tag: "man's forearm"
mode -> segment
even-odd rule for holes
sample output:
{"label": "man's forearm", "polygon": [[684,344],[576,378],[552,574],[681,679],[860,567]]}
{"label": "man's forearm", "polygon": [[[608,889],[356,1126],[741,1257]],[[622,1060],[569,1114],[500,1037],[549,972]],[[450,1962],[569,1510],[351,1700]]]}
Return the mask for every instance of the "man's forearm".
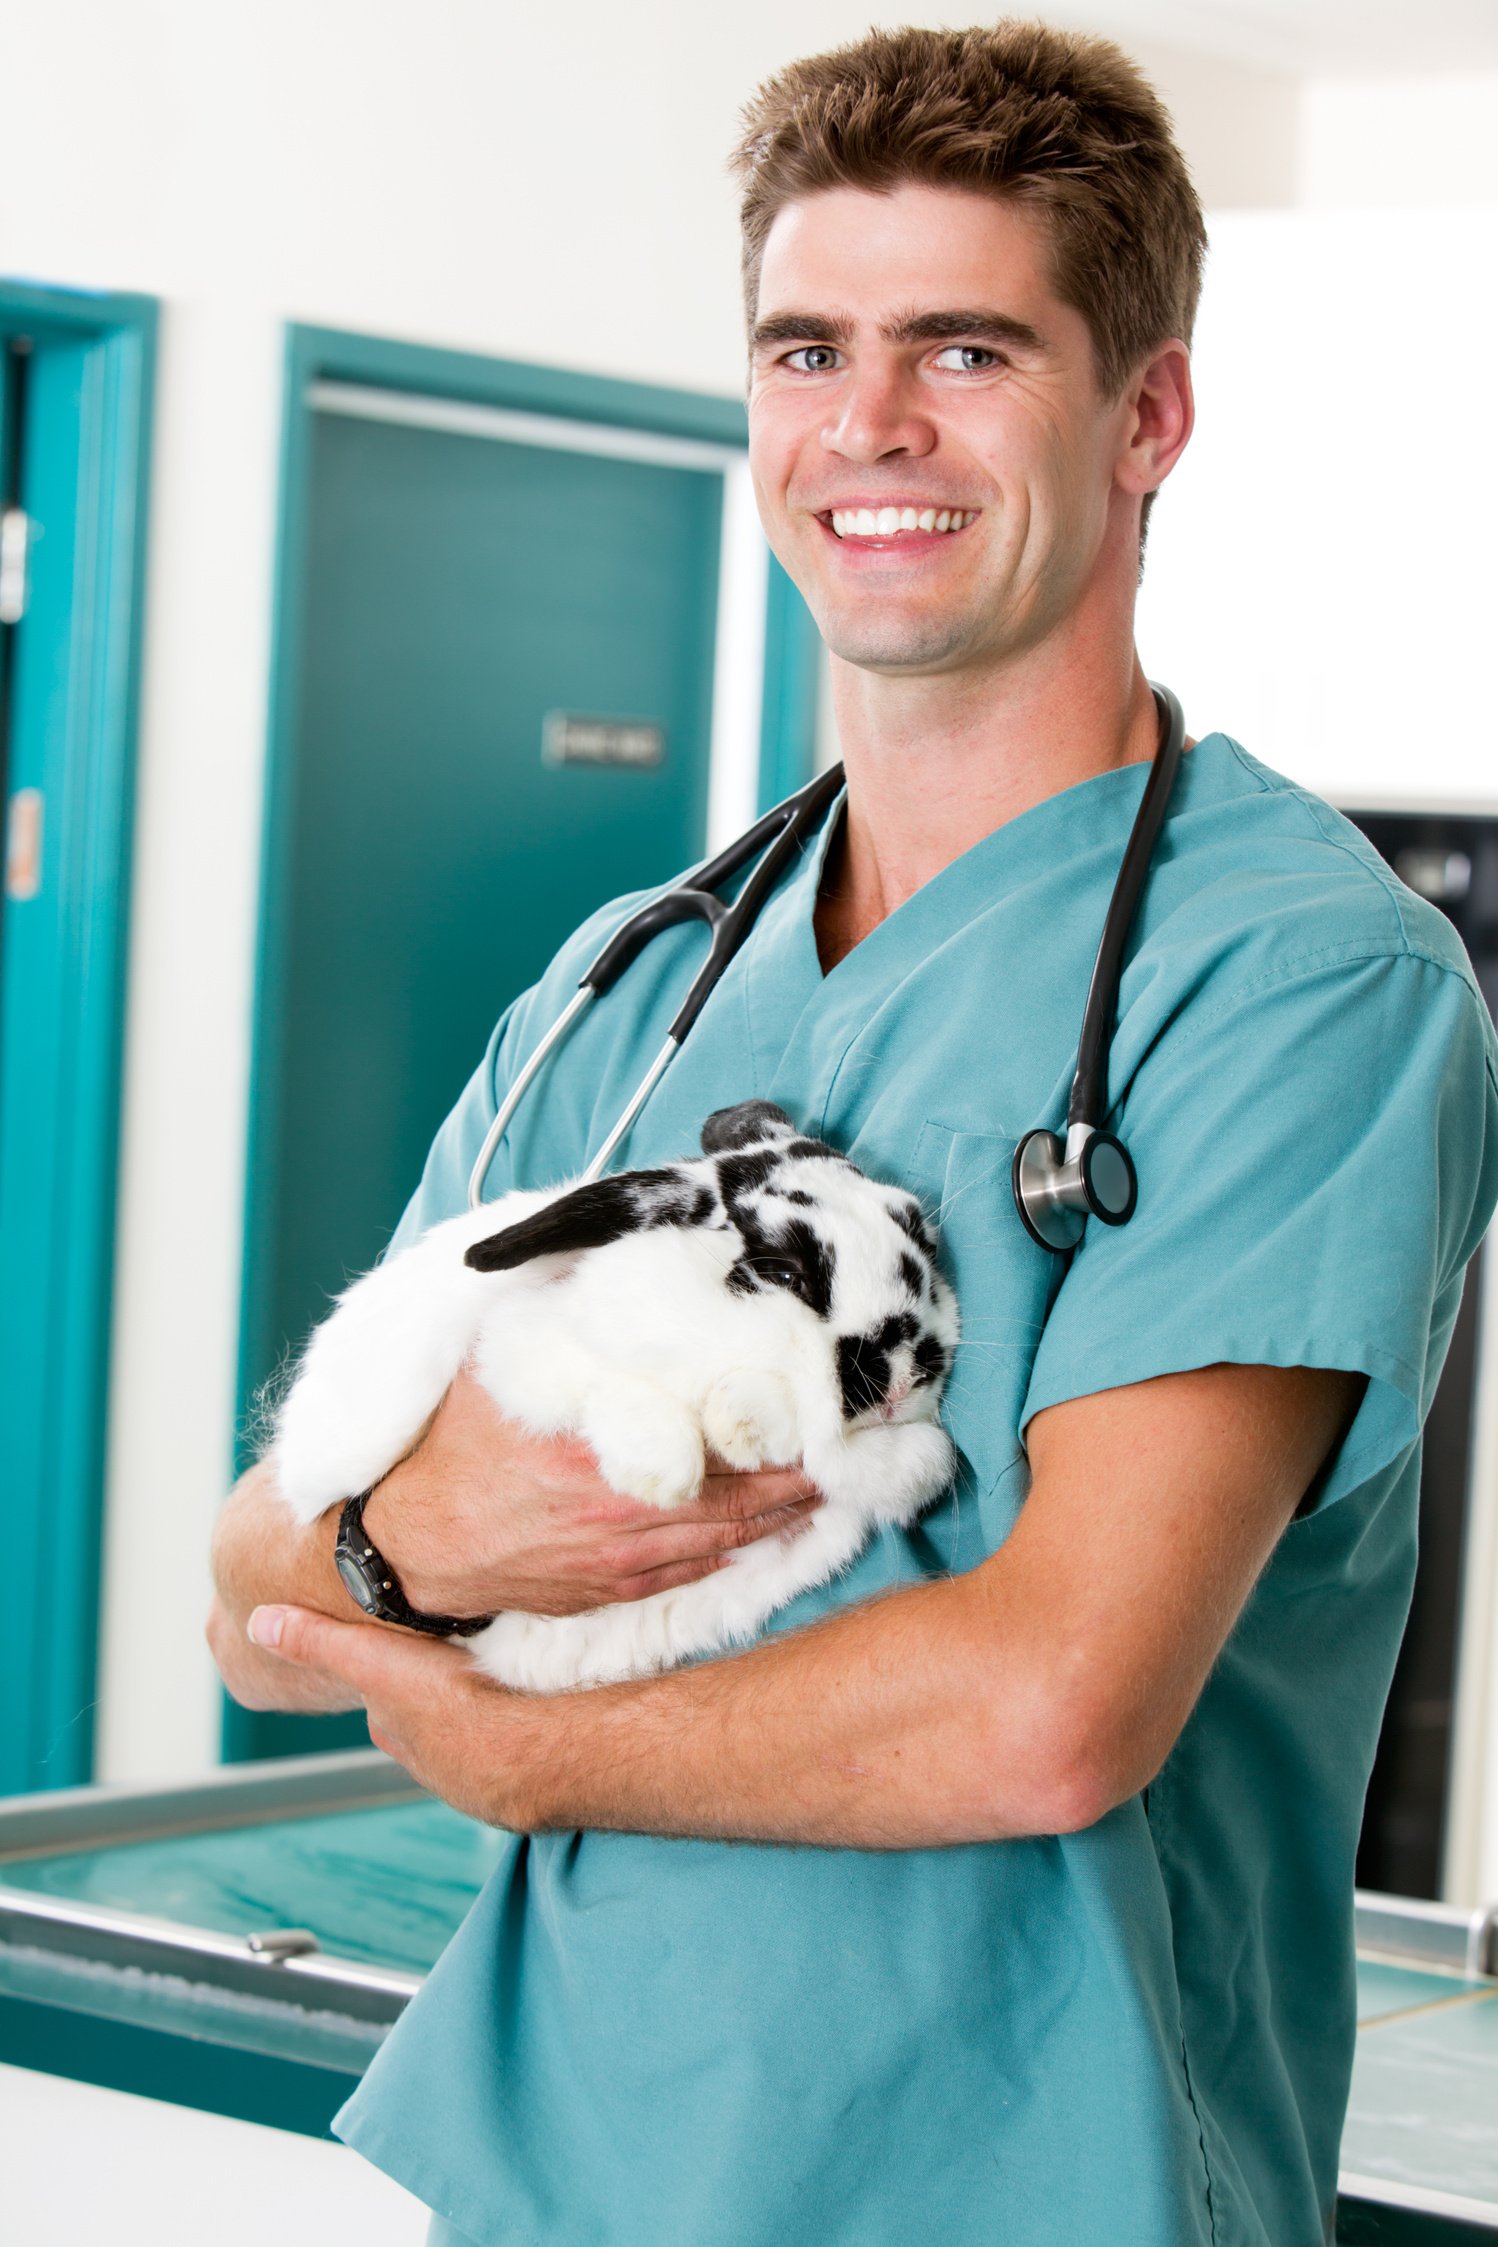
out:
{"label": "man's forearm", "polygon": [[495,1709],[495,1762],[521,1799],[496,1805],[493,1816],[534,1829],[595,1828],[875,1849],[931,1846],[1053,1832],[1091,1821],[1106,1805],[1076,1785],[1056,1720],[1059,1708],[1039,1686],[1031,1648],[995,1624],[993,1583],[981,1573],[906,1589],[735,1657],[659,1678],[546,1699],[507,1699]]}

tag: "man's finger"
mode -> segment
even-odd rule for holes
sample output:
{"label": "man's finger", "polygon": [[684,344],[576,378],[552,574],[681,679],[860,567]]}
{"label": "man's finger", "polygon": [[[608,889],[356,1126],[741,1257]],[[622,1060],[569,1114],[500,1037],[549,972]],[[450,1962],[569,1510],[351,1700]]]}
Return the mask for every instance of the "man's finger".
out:
{"label": "man's finger", "polygon": [[313,1611],[293,1607],[261,1606],[252,1611],[246,1628],[252,1642],[282,1658],[336,1676],[361,1694],[390,1679],[392,1667],[419,1650],[397,1642],[394,1634],[358,1623],[338,1621]]}
{"label": "man's finger", "polygon": [[620,1579],[612,1586],[605,1604],[628,1604],[697,1581],[713,1573],[726,1563],[722,1557],[713,1558],[642,1571],[636,1575]]}
{"label": "man's finger", "polygon": [[820,1498],[804,1498],[766,1513],[735,1519],[682,1520],[679,1513],[640,1529],[621,1552],[617,1565],[632,1574],[725,1556],[768,1535],[793,1531],[809,1520],[821,1504]]}
{"label": "man's finger", "polygon": [[635,1601],[697,1580],[728,1564],[736,1551],[775,1531],[788,1538],[803,1532],[823,1502],[816,1497],[781,1510],[778,1514],[743,1522],[704,1525],[696,1534],[700,1537],[711,1537],[715,1542],[689,1557],[648,1567],[616,1580],[609,1594],[609,1603]]}
{"label": "man's finger", "polygon": [[764,1469],[751,1473],[709,1472],[699,1497],[673,1512],[674,1521],[747,1521],[818,1495],[814,1485],[800,1467]]}

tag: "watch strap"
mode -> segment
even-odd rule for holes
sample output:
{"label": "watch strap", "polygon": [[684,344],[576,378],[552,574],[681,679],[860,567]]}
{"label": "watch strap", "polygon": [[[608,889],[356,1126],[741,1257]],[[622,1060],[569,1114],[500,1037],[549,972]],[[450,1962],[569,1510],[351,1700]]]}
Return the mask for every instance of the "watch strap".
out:
{"label": "watch strap", "polygon": [[[374,1617],[429,1636],[473,1637],[496,1619],[492,1614],[459,1619],[416,1609],[406,1598],[394,1570],[369,1537],[363,1522],[364,1509],[374,1486],[346,1500],[341,1512],[335,1551],[345,1585],[363,1610]],[[348,1561],[361,1588],[356,1590],[343,1561]]]}

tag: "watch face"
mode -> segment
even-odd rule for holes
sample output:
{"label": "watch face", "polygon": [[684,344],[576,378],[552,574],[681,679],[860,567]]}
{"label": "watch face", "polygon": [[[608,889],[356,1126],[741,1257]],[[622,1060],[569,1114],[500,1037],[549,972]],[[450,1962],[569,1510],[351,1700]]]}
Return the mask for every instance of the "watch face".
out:
{"label": "watch face", "polygon": [[347,1589],[355,1601],[367,1614],[377,1614],[379,1610],[379,1592],[357,1553],[340,1544],[335,1551],[335,1565]]}

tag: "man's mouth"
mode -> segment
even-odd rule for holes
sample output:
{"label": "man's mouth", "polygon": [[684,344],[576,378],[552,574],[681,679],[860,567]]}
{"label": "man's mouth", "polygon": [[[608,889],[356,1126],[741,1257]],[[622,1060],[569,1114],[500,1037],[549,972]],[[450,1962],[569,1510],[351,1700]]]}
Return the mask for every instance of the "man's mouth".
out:
{"label": "man's mouth", "polygon": [[878,508],[831,509],[823,511],[819,518],[839,540],[887,540],[913,533],[950,533],[960,531],[976,520],[978,511],[956,508],[908,505],[903,507],[885,506]]}

